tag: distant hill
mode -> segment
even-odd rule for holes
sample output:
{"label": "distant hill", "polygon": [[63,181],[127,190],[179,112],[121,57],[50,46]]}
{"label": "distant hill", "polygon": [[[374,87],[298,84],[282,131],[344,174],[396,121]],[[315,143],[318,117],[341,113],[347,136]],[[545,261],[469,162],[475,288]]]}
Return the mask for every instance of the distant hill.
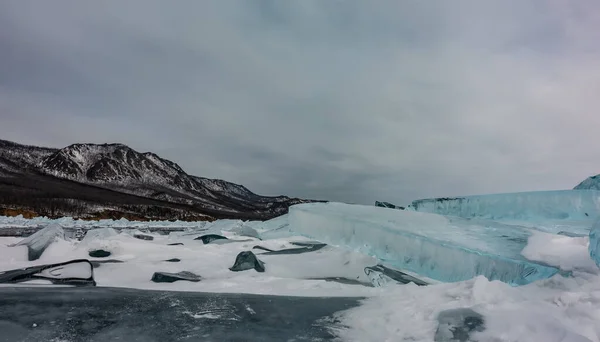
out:
{"label": "distant hill", "polygon": [[243,186],[222,180],[199,177],[187,174],[180,166],[151,152],[141,153],[123,144],[75,144],[59,149],[23,145],[0,139],[0,214],[10,214],[41,215],[54,217],[69,216],[85,218],[107,218],[152,219],[211,220],[220,218],[269,219],[286,213],[290,205],[312,201],[284,196],[269,197],[257,195]]}

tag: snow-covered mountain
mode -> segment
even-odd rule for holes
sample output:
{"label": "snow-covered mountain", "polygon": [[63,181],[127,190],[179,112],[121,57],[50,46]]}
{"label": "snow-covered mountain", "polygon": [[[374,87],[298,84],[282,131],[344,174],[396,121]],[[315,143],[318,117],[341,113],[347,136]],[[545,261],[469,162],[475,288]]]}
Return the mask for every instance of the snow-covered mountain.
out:
{"label": "snow-covered mountain", "polygon": [[593,176],[589,177],[583,181],[575,187],[573,188],[576,190],[600,190],[600,174]]}
{"label": "snow-covered mountain", "polygon": [[[178,165],[151,152],[141,153],[123,144],[74,144],[61,149],[55,149],[22,145],[12,142],[0,140],[0,177],[12,179],[23,177],[43,177],[46,183],[53,179],[77,183],[81,186],[91,186],[116,192],[173,204],[187,206],[198,212],[217,217],[226,217],[271,218],[285,213],[290,205],[308,201],[285,196],[269,197],[257,195],[243,186],[218,179],[211,179],[189,175]],[[66,196],[56,194],[57,198],[73,198],[72,194]],[[48,191],[49,184],[45,184],[44,192]],[[19,190],[13,185],[12,193]]]}

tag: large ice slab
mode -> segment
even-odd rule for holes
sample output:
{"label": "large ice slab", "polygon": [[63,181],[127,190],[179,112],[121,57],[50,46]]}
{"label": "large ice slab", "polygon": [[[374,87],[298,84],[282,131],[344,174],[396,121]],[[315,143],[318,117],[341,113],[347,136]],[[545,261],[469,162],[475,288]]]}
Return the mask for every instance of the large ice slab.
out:
{"label": "large ice slab", "polygon": [[382,261],[397,268],[407,270],[440,281],[449,282],[466,280],[481,274],[491,280],[499,280],[514,285],[523,285],[533,281],[550,277],[558,272],[557,268],[527,260],[521,254],[532,231],[523,227],[490,222],[484,224],[456,217],[452,218],[439,215],[412,211],[389,210],[384,208],[336,203],[312,203],[292,206],[288,214],[289,228],[294,232],[330,244],[358,251],[376,257]]}
{"label": "large ice slab", "polygon": [[261,226],[262,230],[260,233],[260,238],[264,240],[273,239],[284,238],[292,236],[289,229],[288,214],[283,215],[264,222]]}
{"label": "large ice slab", "polygon": [[589,235],[589,252],[591,257],[600,268],[600,219],[595,222],[595,223]]}
{"label": "large ice slab", "polygon": [[414,201],[408,206],[407,210],[411,210],[467,218],[476,218],[500,221],[506,223],[516,223],[552,233],[564,232],[582,235],[587,235],[594,221],[600,214],[600,191],[590,190],[565,190],[561,191],[546,191],[496,194],[447,198],[422,199]]}

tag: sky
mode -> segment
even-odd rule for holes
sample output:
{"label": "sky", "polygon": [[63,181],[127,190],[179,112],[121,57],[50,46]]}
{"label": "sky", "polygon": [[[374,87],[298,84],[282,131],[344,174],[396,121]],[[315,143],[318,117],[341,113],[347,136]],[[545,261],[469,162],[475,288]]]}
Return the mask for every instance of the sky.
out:
{"label": "sky", "polygon": [[183,0],[173,1],[151,0],[4,0],[0,2],[0,139],[59,148],[75,143],[121,142],[141,152],[151,151],[178,163],[190,174],[241,183],[256,193],[369,204],[378,199],[403,205],[420,198],[504,192],[571,188],[588,176],[600,173],[600,150],[598,146],[600,90],[600,3],[595,0],[409,1],[313,0]]}

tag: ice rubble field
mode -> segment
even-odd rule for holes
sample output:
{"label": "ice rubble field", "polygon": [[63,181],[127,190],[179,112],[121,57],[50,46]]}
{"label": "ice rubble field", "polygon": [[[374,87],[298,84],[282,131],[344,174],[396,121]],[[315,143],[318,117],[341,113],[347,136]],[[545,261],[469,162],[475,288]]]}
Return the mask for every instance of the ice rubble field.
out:
{"label": "ice rubble field", "polygon": [[13,217],[4,217],[0,216],[0,228],[15,228],[38,227],[42,227],[54,222],[65,228],[100,228],[104,227],[121,228],[147,228],[151,227],[158,228],[203,228],[207,223],[205,222],[169,221],[151,221],[147,222],[137,221],[130,221],[126,219],[115,220],[107,219],[96,221],[89,221],[67,217],[54,220],[43,217],[36,217],[32,219],[27,219],[21,215]]}
{"label": "ice rubble field", "polygon": [[[133,229],[116,234],[106,230],[89,233],[82,241],[58,240],[50,245],[37,261],[27,261],[26,246],[8,247],[22,238],[0,238],[0,271],[82,258],[96,260],[88,256],[89,250],[102,249],[112,252],[110,259],[119,259],[124,263],[106,263],[93,270],[98,286],[108,286],[183,291],[250,293],[304,296],[353,296],[366,297],[361,306],[337,314],[340,322],[335,330],[344,341],[432,341],[438,326],[438,314],[446,309],[469,308],[485,316],[485,330],[471,334],[472,341],[600,341],[600,270],[589,255],[598,255],[600,226],[595,226],[589,237],[560,235],[503,223],[443,216],[427,213],[329,203],[292,206],[289,215],[265,222],[218,221],[208,224],[190,223],[186,232],[174,232],[169,235],[150,234],[155,240],[149,241],[133,238]],[[361,286],[370,282],[363,269],[379,262],[418,274],[433,284],[425,286],[391,284],[385,287]],[[289,242],[313,239],[328,243],[326,247],[317,251],[294,255],[264,255],[253,247],[258,245],[275,250],[295,247]],[[253,271],[233,272],[229,270],[239,252],[251,249],[265,265],[265,273]],[[201,282],[152,283],[149,278],[157,271],[174,272],[189,271],[202,276]],[[105,220],[101,227],[181,227],[183,223],[164,222],[136,223]],[[45,225],[52,223],[46,219],[30,220],[1,217],[0,227]],[[204,244],[194,238],[207,233],[223,234],[233,242],[220,244]],[[64,219],[57,222],[66,227],[80,227],[90,223]],[[338,277],[358,281],[352,284],[315,279]],[[250,227],[257,230],[262,240],[247,236]],[[172,258],[182,259],[177,263],[164,262]],[[569,219],[561,223],[568,232]],[[581,233],[581,226],[578,222],[575,228]],[[536,226],[530,218],[528,226]],[[527,278],[534,273],[538,278]],[[184,245],[168,246],[178,242]]]}

